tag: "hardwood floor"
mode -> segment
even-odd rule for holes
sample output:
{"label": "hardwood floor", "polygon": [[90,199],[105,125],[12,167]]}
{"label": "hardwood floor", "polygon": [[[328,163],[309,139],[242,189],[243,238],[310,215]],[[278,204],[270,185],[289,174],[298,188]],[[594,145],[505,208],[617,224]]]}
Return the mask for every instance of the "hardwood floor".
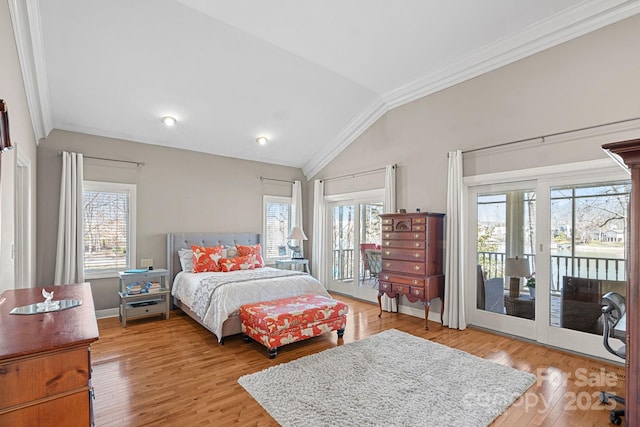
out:
{"label": "hardwood floor", "polygon": [[385,313],[378,319],[378,306],[341,296],[335,296],[349,305],[350,311],[343,341],[339,344],[335,332],[282,347],[275,359],[268,359],[266,348],[254,342],[244,343],[240,335],[227,338],[224,345],[220,345],[212,334],[179,311],[172,311],[170,320],[151,318],[131,321],[126,328],[122,328],[117,318],[98,320],[100,338],[92,347],[93,384],[95,392],[94,406],[96,426],[158,426],[229,425],[276,426],[277,424],[236,381],[240,376],[251,373],[310,354],[364,338],[386,329],[393,328],[471,353],[483,358],[536,374],[539,379],[523,396],[494,422],[492,426],[609,426],[608,411],[598,401],[598,391],[605,390],[624,394],[624,367],[562,352],[526,342],[469,328],[463,331],[444,328],[438,323],[429,322],[430,331],[423,330],[424,320],[403,314]]}

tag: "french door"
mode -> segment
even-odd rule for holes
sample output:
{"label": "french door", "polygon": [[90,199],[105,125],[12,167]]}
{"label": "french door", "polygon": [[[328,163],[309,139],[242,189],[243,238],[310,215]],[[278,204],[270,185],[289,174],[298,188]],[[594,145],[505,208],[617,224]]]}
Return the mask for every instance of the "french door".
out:
{"label": "french door", "polygon": [[536,179],[468,186],[468,258],[466,280],[469,298],[467,307],[470,323],[547,344],[599,357],[613,359],[602,346],[601,297],[608,291],[624,293],[626,278],[626,214],[630,188],[628,176],[620,169],[544,174]]}
{"label": "french door", "polygon": [[380,248],[381,238],[381,228],[379,215],[383,212],[383,192],[377,191],[371,191],[337,196],[328,196],[327,211],[327,254],[329,272],[327,274],[329,290],[370,301],[377,301],[377,273],[371,273],[365,258],[365,248]]}

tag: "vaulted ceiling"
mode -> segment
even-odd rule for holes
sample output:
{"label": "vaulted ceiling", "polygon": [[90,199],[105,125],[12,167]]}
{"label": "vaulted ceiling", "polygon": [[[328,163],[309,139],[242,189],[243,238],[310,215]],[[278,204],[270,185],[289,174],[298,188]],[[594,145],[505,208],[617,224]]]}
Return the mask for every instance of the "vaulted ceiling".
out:
{"label": "vaulted ceiling", "polygon": [[[308,178],[316,173],[386,111],[640,12],[639,1],[514,0],[341,0],[307,1],[293,0],[25,0],[25,6],[12,9],[31,109],[37,136],[44,137],[55,128],[302,168]],[[165,127],[159,119],[168,114],[179,120],[174,127]],[[254,140],[264,134],[270,143],[258,146]]]}

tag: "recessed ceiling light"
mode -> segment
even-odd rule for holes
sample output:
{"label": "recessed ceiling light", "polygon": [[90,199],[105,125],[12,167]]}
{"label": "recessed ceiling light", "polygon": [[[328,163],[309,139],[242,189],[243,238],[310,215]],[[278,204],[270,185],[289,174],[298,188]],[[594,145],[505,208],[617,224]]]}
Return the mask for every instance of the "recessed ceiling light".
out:
{"label": "recessed ceiling light", "polygon": [[258,144],[263,145],[267,143],[268,142],[268,138],[264,136],[261,136],[257,138],[256,141]]}
{"label": "recessed ceiling light", "polygon": [[175,125],[177,121],[174,117],[170,116],[165,116],[160,120],[167,126],[173,126]]}

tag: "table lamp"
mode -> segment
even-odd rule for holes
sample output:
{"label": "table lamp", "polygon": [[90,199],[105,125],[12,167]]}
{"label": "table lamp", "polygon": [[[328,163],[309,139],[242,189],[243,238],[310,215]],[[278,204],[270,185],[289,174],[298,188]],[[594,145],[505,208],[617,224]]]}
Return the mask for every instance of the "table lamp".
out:
{"label": "table lamp", "polygon": [[518,298],[520,294],[520,282],[522,277],[530,276],[529,262],[524,258],[518,258],[517,256],[514,258],[507,258],[505,264],[505,274],[510,277],[509,297],[514,298]]}
{"label": "table lamp", "polygon": [[[301,227],[297,226],[294,226],[291,231],[287,237],[288,241],[295,240],[308,240]],[[295,246],[288,242],[287,244],[289,248],[292,252],[292,259],[302,259],[301,246]]]}

